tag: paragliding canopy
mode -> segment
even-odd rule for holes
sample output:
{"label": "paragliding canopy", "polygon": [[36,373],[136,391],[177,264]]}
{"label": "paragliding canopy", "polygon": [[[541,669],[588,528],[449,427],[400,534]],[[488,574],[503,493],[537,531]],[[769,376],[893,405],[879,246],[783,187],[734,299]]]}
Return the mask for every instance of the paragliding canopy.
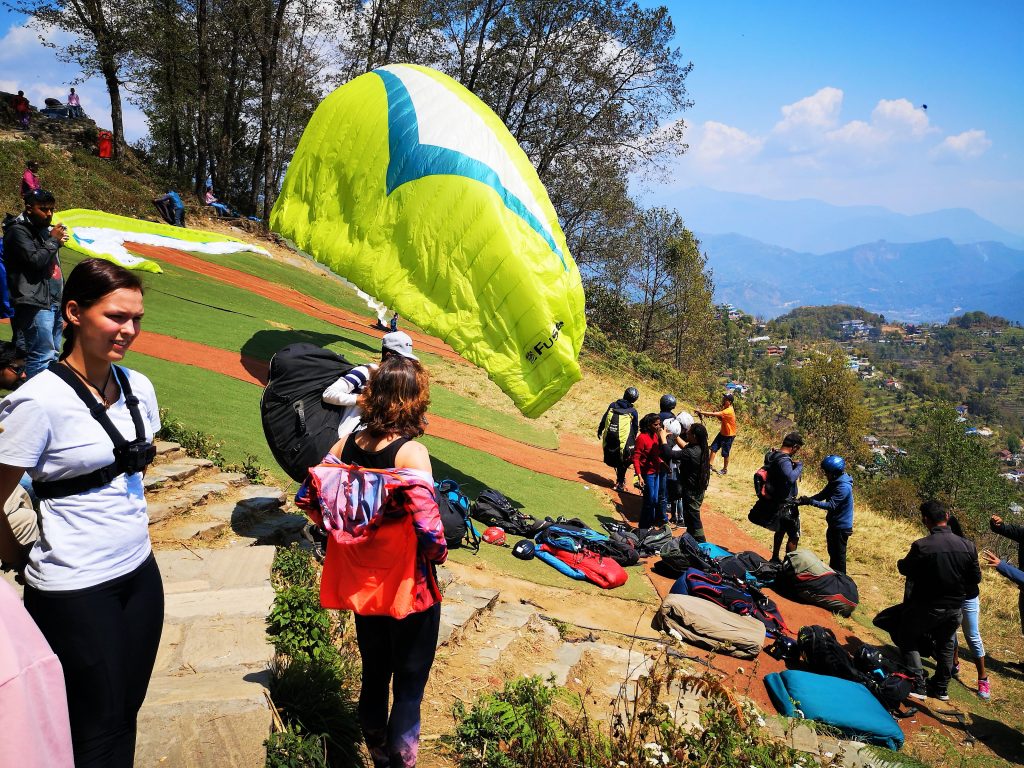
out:
{"label": "paragliding canopy", "polygon": [[326,265],[431,334],[442,338],[464,357],[484,369],[525,415],[535,418],[560,399],[580,376],[578,357],[585,331],[584,298],[580,274],[568,250],[555,212],[532,164],[498,117],[472,93],[453,80],[429,68],[402,64],[385,66],[352,80],[331,94],[315,112],[300,141],[271,216],[271,228]]}

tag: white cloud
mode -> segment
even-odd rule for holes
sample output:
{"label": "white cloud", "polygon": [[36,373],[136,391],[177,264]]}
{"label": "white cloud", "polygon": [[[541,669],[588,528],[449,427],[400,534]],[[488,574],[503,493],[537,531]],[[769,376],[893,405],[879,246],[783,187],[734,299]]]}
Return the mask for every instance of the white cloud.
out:
{"label": "white cloud", "polygon": [[754,137],[738,128],[714,121],[708,121],[703,124],[700,136],[692,151],[694,158],[703,164],[710,165],[732,160],[737,161],[746,160],[758,154],[765,140]]}
{"label": "white cloud", "polygon": [[881,99],[872,112],[872,124],[881,130],[887,131],[891,136],[919,138],[938,130],[931,126],[926,112],[922,109],[915,107],[908,99],[897,99],[893,100]]}
{"label": "white cloud", "polygon": [[783,118],[774,128],[775,133],[787,133],[793,131],[800,131],[808,128],[820,130],[830,129],[837,124],[842,105],[844,95],[842,90],[832,87],[825,87],[815,93],[796,102],[782,107]]}
{"label": "white cloud", "polygon": [[941,160],[966,160],[978,158],[990,148],[992,143],[984,130],[972,129],[956,135],[947,136],[941,143],[932,150],[932,157]]}

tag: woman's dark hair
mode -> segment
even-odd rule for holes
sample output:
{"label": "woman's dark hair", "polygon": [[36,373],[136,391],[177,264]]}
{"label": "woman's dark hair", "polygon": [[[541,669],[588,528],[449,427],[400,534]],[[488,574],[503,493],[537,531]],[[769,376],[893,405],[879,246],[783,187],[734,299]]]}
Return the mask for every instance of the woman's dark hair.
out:
{"label": "woman's dark hair", "polygon": [[74,301],[81,309],[86,309],[94,305],[106,296],[120,289],[131,289],[144,293],[142,282],[138,276],[125,268],[112,262],[97,258],[88,258],[79,263],[71,272],[65,283],[61,303],[61,315],[65,324],[63,345],[61,359],[66,358],[74,348],[75,338],[75,326],[70,323],[66,310],[68,303]]}
{"label": "woman's dark hair", "polygon": [[642,433],[648,433],[655,421],[659,420],[660,416],[656,413],[648,413],[640,420],[639,427],[639,431]]}
{"label": "woman's dark hair", "polygon": [[955,515],[949,514],[947,522],[948,527],[953,533],[962,538],[967,538],[964,532],[961,524]]}
{"label": "woman's dark hair", "polygon": [[375,436],[395,434],[410,438],[421,436],[425,430],[426,422],[425,415],[430,402],[429,393],[429,377],[425,369],[418,361],[398,355],[393,355],[383,360],[371,376],[363,392],[357,400],[362,413],[362,421],[368,431]]}
{"label": "woman's dark hair", "polygon": [[710,458],[710,450],[708,440],[708,433],[706,427],[701,423],[694,423],[688,432],[692,442],[700,447],[699,489],[706,490],[709,484],[711,471]]}

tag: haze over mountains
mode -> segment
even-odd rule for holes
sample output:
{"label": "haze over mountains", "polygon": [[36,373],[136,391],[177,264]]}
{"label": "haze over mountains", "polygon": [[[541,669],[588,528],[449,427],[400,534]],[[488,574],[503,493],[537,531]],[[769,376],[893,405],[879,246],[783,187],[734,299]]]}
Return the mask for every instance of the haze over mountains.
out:
{"label": "haze over mountains", "polygon": [[943,321],[966,310],[982,310],[1024,323],[1024,239],[966,209],[951,209],[910,216],[873,206],[838,207],[816,200],[781,201],[696,188],[674,193],[670,202],[701,240],[714,273],[717,301],[728,301],[753,314],[774,317],[800,305],[847,303],[905,321]]}

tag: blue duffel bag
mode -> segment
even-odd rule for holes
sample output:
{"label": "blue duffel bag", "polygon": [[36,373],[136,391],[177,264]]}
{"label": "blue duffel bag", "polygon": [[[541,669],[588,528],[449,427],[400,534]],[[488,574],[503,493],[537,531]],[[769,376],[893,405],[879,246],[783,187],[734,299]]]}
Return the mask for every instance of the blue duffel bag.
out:
{"label": "blue duffel bag", "polygon": [[764,679],[769,696],[778,711],[788,717],[800,717],[821,722],[839,729],[846,737],[898,751],[904,743],[904,735],[895,719],[862,684],[835,677],[796,670],[768,674]]}

